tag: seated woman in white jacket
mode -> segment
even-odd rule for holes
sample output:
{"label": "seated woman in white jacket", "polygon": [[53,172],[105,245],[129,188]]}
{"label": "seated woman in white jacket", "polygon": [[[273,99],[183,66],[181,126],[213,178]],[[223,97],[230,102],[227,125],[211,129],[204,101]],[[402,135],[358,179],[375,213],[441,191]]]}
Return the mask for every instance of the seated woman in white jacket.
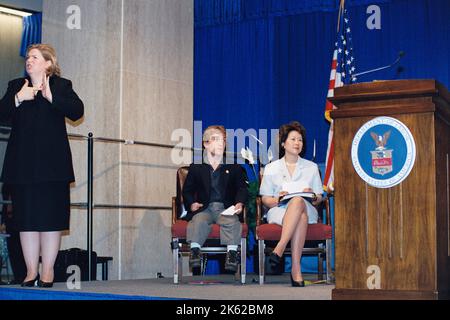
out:
{"label": "seated woman in white jacket", "polygon": [[[314,206],[322,201],[322,184],[318,167],[315,163],[304,159],[299,156],[303,149],[305,138],[305,129],[299,122],[292,122],[281,126],[279,131],[280,159],[268,164],[265,168],[260,190],[263,204],[269,209],[267,216],[268,222],[277,224],[282,226],[282,232],[280,240],[269,257],[269,263],[274,270],[279,269],[282,256],[289,241],[291,241],[292,262],[291,281],[292,286],[303,287],[304,283],[301,271],[300,261],[308,227],[308,223],[317,223],[318,213]],[[283,201],[282,197],[289,193],[302,191],[314,193],[311,203],[299,195]]]}

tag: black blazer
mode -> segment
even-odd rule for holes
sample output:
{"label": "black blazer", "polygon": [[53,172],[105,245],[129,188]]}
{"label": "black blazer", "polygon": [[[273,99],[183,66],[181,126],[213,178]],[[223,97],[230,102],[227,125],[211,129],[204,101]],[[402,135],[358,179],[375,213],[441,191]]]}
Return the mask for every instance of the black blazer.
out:
{"label": "black blazer", "polygon": [[[209,204],[211,187],[210,164],[191,164],[182,190],[184,206],[188,212],[184,220],[191,220],[193,215],[206,209]],[[240,165],[234,164],[224,164],[221,170],[221,174],[220,178],[221,188],[225,192],[224,197],[224,204],[225,208],[240,202],[244,204],[246,203],[248,195],[247,185],[245,179],[244,169]],[[192,212],[190,211],[190,207],[195,202],[203,204],[203,207],[196,211]]]}
{"label": "black blazer", "polygon": [[[65,117],[75,121],[83,116],[84,108],[83,103],[73,90],[71,81],[57,76],[52,76],[49,83],[52,94],[53,102],[48,102],[39,91],[34,100],[22,102],[19,107],[15,107],[15,95],[21,88],[25,82],[25,78],[16,79],[9,82],[7,92],[0,101],[0,117],[6,120],[12,118],[12,128],[6,151],[1,179],[5,183],[17,184],[59,181],[74,182],[74,176],[71,153],[66,130]],[[31,81],[28,77],[29,82],[31,87]]]}

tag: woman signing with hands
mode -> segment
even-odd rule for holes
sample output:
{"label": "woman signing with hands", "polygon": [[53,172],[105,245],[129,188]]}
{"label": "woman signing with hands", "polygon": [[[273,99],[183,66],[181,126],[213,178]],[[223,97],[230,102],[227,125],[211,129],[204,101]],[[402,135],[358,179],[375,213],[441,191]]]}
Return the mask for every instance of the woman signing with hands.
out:
{"label": "woman signing with hands", "polygon": [[[61,72],[54,49],[49,44],[34,44],[27,49],[26,64],[27,77],[13,80],[9,82],[7,91],[0,101],[0,117],[12,120],[11,131],[6,151],[1,181],[10,185],[15,223],[20,234],[20,238],[27,269],[27,274],[21,285],[28,287],[34,286],[47,287],[53,286],[54,276],[54,263],[60,247],[61,231],[69,229],[70,213],[70,183],[74,181],[72,158],[66,127],[65,118],[75,121],[81,118],[84,112],[83,103],[73,89],[71,81],[60,77]],[[38,269],[40,255],[42,259],[41,275]]]}

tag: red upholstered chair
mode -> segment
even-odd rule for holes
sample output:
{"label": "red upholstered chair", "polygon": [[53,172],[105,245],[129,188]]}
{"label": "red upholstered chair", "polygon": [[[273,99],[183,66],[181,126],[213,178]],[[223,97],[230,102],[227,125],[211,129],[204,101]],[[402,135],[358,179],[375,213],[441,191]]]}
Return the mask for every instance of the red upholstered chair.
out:
{"label": "red upholstered chair", "polygon": [[[305,244],[302,255],[317,255],[318,259],[318,279],[323,280],[323,260],[326,259],[326,282],[330,283],[334,280],[331,271],[332,230],[329,205],[329,200],[326,196],[318,208],[319,216],[319,220],[317,224],[309,224],[307,232]],[[256,200],[257,201],[256,208],[256,236],[258,243],[259,269],[259,283],[263,285],[265,274],[264,266],[265,258],[265,254],[270,252],[265,247],[274,247],[281,237],[282,227],[276,224],[268,224],[264,216],[266,208],[263,206],[261,197],[259,195]],[[326,220],[323,224],[321,217],[324,209],[326,213]],[[284,254],[290,254],[290,248],[288,244]]]}
{"label": "red upholstered chair", "polygon": [[[174,283],[178,284],[182,277],[182,260],[183,254],[189,255],[190,249],[186,241],[187,227],[188,222],[179,218],[183,210],[183,204],[182,189],[188,173],[189,167],[185,166],[178,169],[177,174],[177,196],[172,198],[172,228],[171,226],[172,240],[173,266],[174,270]],[[226,254],[227,250],[226,246],[220,244],[220,228],[218,224],[213,224],[212,229],[205,244],[203,245],[201,250],[202,254],[201,273],[204,274],[206,264],[207,254],[211,253],[215,254],[220,253]],[[240,216],[242,227],[242,231],[240,244],[238,251],[240,254],[240,266],[236,274],[240,273],[240,282],[245,285],[246,271],[246,240],[248,233],[248,227],[246,223],[246,210],[245,206],[243,212]]]}

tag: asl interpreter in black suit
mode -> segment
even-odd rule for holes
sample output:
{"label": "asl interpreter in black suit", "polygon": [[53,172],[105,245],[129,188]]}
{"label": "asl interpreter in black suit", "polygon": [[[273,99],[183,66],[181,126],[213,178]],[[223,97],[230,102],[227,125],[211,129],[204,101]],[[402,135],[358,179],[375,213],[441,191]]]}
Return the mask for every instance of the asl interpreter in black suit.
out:
{"label": "asl interpreter in black suit", "polygon": [[[0,101],[0,117],[7,119],[12,117],[12,128],[5,156],[1,180],[11,186],[11,196],[16,226],[19,231],[24,256],[27,267],[27,275],[21,286],[33,286],[52,287],[54,278],[54,263],[60,247],[61,231],[69,228],[70,202],[70,183],[74,181],[72,158],[66,129],[65,118],[75,121],[83,116],[84,108],[83,103],[72,88],[71,81],[60,77],[60,68],[57,61],[55,50],[48,44],[34,44],[27,49],[26,66],[27,77],[9,81],[7,92]],[[40,253],[42,260],[42,273],[39,278],[38,269]]]}
{"label": "asl interpreter in black suit", "polygon": [[[236,164],[223,164],[223,155],[225,150],[226,132],[223,126],[210,126],[205,131],[203,137],[203,144],[206,152],[204,164],[191,164],[182,190],[185,207],[188,212],[186,218],[189,222],[187,228],[187,240],[190,244],[191,249],[189,262],[191,267],[199,267],[201,248],[211,230],[211,224],[216,223],[220,225],[220,243],[227,246],[227,254],[225,264],[225,270],[236,271],[238,265],[237,250],[241,235],[242,226],[237,215],[241,213],[248,196],[247,186],[245,182],[243,167]],[[222,215],[221,212],[233,205],[235,206],[236,214],[230,215]]]}

